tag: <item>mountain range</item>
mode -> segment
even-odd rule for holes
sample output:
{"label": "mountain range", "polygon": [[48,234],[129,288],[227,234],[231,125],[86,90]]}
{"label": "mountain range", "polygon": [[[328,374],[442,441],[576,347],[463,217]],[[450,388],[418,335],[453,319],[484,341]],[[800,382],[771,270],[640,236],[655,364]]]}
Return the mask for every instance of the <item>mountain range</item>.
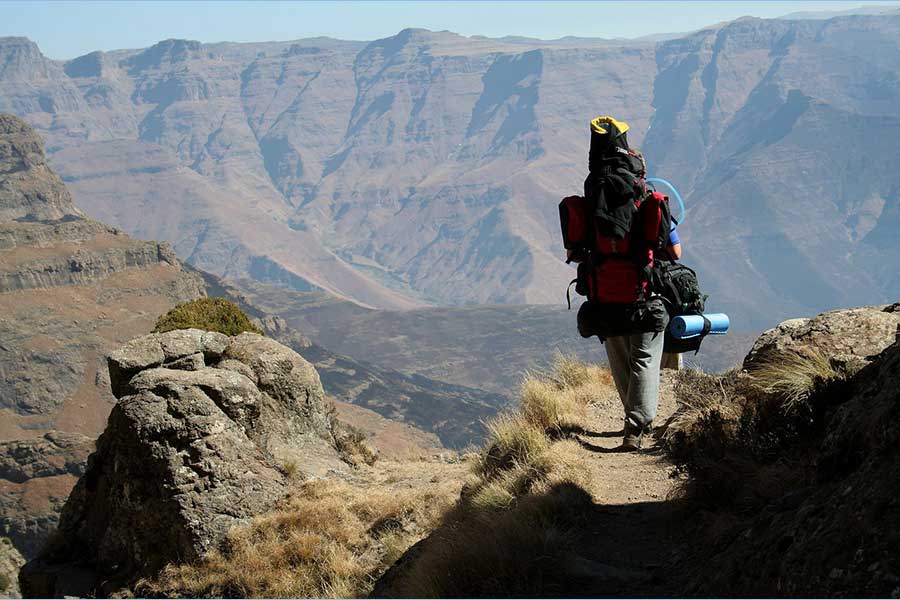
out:
{"label": "mountain range", "polygon": [[573,269],[563,263],[556,214],[559,197],[579,192],[585,175],[589,118],[606,112],[630,123],[629,139],[646,153],[650,174],[672,180],[685,196],[688,212],[681,228],[686,262],[697,267],[712,308],[729,312],[740,330],[759,330],[786,317],[842,306],[881,302],[900,291],[895,261],[900,210],[900,177],[892,165],[900,147],[900,15],[889,13],[816,19],[741,19],[670,39],[623,41],[565,38],[550,42],[524,38],[493,39],[411,29],[368,43],[319,38],[279,43],[204,43],[169,39],[146,49],[96,52],[68,61],[50,61],[26,38],[0,40],[0,108],[21,115],[48,140],[49,163],[60,172],[85,212],[141,238],[168,240],[182,260],[220,276],[281,283],[300,291],[323,291],[367,306],[392,309],[477,304],[560,304]]}

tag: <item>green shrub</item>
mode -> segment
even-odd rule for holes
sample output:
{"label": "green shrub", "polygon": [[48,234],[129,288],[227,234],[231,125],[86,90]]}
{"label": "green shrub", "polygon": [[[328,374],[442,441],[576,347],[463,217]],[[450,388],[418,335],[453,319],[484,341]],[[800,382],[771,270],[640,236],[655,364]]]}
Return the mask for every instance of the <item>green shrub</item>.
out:
{"label": "green shrub", "polygon": [[251,322],[248,316],[235,304],[223,298],[202,298],[190,302],[178,305],[158,319],[154,333],[160,333],[180,329],[194,328],[209,331],[215,331],[231,336],[237,335],[243,332],[264,333]]}

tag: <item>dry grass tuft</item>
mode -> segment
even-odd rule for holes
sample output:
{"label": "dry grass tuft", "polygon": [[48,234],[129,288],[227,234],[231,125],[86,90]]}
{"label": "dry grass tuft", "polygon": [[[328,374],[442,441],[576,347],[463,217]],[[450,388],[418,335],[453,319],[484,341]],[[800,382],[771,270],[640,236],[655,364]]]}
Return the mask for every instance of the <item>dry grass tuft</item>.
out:
{"label": "dry grass tuft", "polygon": [[563,482],[552,485],[542,492],[522,496],[501,510],[490,507],[486,509],[469,505],[459,508],[448,517],[446,524],[432,534],[418,557],[392,585],[390,591],[393,597],[561,597],[569,583],[566,574],[579,539],[579,529],[593,505],[590,495],[577,484]]}
{"label": "dry grass tuft", "polygon": [[362,464],[373,466],[379,457],[376,450],[369,442],[367,434],[363,430],[343,422],[337,421],[338,425],[333,428],[335,446],[344,461],[355,466]]}
{"label": "dry grass tuft", "polygon": [[501,415],[488,424],[489,437],[484,450],[473,465],[474,472],[486,480],[492,478],[501,471],[511,468],[518,464],[527,464],[534,457],[546,450],[550,443],[545,431],[520,415]]}
{"label": "dry grass tuft", "polygon": [[587,403],[602,386],[612,384],[606,371],[559,356],[550,375],[528,375],[523,382],[520,410],[502,416],[489,424],[489,438],[473,470],[477,480],[465,486],[461,500],[409,562],[389,573],[388,592],[394,597],[528,597],[561,595],[569,584],[567,568],[580,540],[580,526],[594,504],[587,489],[589,471],[579,444],[560,435],[564,429],[583,427]]}
{"label": "dry grass tuft", "polygon": [[754,368],[749,375],[751,386],[760,393],[774,395],[781,399],[786,410],[793,410],[807,401],[816,389],[842,377],[828,358],[818,351],[810,349],[801,354],[793,352],[784,352],[777,354]]}
{"label": "dry grass tuft", "polygon": [[666,447],[678,456],[683,456],[698,444],[699,438],[709,435],[713,428],[723,441],[736,435],[735,429],[743,411],[735,390],[737,377],[737,372],[733,371],[721,376],[707,374],[694,370],[684,370],[677,372],[674,389],[679,407],[666,423],[662,435],[662,439]]}
{"label": "dry grass tuft", "polygon": [[169,565],[156,580],[138,582],[135,592],[142,595],[205,597],[350,597],[368,595],[374,579],[389,566],[426,532],[436,526],[455,496],[448,486],[420,490],[360,489],[338,482],[317,481],[306,484],[278,510],[255,519],[249,526],[232,531],[222,549],[213,551],[196,564]]}
{"label": "dry grass tuft", "polygon": [[545,431],[558,431],[584,422],[585,405],[579,402],[571,388],[560,389],[549,380],[540,378],[533,375],[528,375],[524,378],[521,388],[521,413],[525,420]]}

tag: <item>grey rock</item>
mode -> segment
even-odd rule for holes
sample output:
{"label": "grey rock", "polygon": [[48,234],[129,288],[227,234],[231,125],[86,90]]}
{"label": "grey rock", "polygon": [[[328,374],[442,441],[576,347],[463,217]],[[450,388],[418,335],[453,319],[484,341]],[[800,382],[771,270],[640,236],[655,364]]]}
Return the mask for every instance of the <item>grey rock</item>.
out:
{"label": "grey rock", "polygon": [[895,342],[900,324],[900,313],[895,312],[891,306],[876,306],[830,311],[813,318],[794,319],[786,321],[763,333],[757,340],[743,362],[745,370],[770,360],[776,360],[784,352],[802,353],[806,351],[816,351],[836,362],[847,366],[864,363]]}
{"label": "grey rock", "polygon": [[255,383],[258,383],[257,376],[250,367],[239,361],[232,359],[224,359],[215,365],[216,368],[230,370],[239,373],[243,375]]}
{"label": "grey rock", "polygon": [[[110,415],[109,424],[89,461],[87,471],[76,486],[62,511],[56,545],[52,542],[41,556],[22,570],[23,593],[55,598],[70,569],[64,569],[48,582],[40,573],[53,571],[53,564],[73,563],[71,567],[81,571],[94,562],[96,581],[120,582],[141,574],[150,575],[172,559],[193,560],[222,540],[229,529],[270,508],[286,492],[284,477],[270,458],[198,387],[190,387],[166,398],[147,391],[122,398]],[[88,587],[81,594],[96,591]]]}
{"label": "grey rock", "polygon": [[199,329],[186,329],[144,336],[132,340],[119,349],[109,354],[108,359],[110,378],[113,392],[117,397],[126,393],[128,381],[139,371],[166,363],[170,365],[175,362],[195,354],[203,354],[207,347],[204,343],[204,338],[208,341],[211,359],[222,353],[215,350],[224,343],[221,339]]}
{"label": "grey rock", "polygon": [[182,330],[175,330],[160,334],[156,338],[162,349],[165,356],[165,361],[173,361],[189,355],[197,353],[203,350],[202,340],[204,332],[198,329],[186,329]]}
{"label": "grey rock", "polygon": [[5,582],[5,585],[0,584],[0,597],[11,598],[21,598],[18,581],[18,575],[19,569],[25,564],[25,558],[17,550],[10,540],[5,538],[0,538],[0,582]]}
{"label": "grey rock", "polygon": [[153,368],[140,372],[129,381],[127,390],[127,394],[138,394],[144,391],[150,391],[164,397],[178,396],[191,388],[202,390],[232,420],[237,423],[252,437],[260,415],[261,393],[249,378],[234,371],[210,368],[183,370],[174,370],[173,365],[168,368]]}
{"label": "grey rock", "polygon": [[163,366],[172,369],[191,371],[196,371],[205,367],[204,355],[201,353],[195,353],[172,361],[163,363]]}
{"label": "grey rock", "polygon": [[112,386],[119,399],[85,471],[66,502],[59,523],[59,532],[38,556],[23,568],[21,581],[25,594],[41,596],[107,594],[137,577],[151,575],[168,562],[194,560],[222,542],[228,530],[273,507],[288,491],[284,470],[289,461],[301,476],[316,476],[347,470],[334,446],[332,426],[324,401],[324,393],[315,369],[291,349],[257,334],[244,334],[231,338],[192,329],[147,335],[133,340],[109,355]]}
{"label": "grey rock", "polygon": [[201,345],[203,353],[208,357],[213,358],[219,358],[225,351],[229,342],[228,336],[218,332],[203,332],[201,339]]}

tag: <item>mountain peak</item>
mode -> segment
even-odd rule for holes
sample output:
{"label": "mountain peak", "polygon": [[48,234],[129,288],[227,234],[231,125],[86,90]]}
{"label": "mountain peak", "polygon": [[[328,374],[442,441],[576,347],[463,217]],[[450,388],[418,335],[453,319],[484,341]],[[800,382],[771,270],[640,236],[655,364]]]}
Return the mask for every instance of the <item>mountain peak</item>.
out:
{"label": "mountain peak", "polygon": [[9,80],[29,80],[45,78],[50,76],[47,60],[41,52],[36,43],[26,37],[0,37],[0,79]]}
{"label": "mountain peak", "polygon": [[70,216],[80,217],[81,213],[74,205],[70,195],[61,181],[46,165],[43,143],[32,127],[22,120],[12,115],[0,113],[0,221],[54,221]]}
{"label": "mountain peak", "polygon": [[164,64],[184,62],[199,55],[202,45],[201,41],[171,38],[159,42],[126,60],[126,64],[135,72],[147,69],[160,67]]}

